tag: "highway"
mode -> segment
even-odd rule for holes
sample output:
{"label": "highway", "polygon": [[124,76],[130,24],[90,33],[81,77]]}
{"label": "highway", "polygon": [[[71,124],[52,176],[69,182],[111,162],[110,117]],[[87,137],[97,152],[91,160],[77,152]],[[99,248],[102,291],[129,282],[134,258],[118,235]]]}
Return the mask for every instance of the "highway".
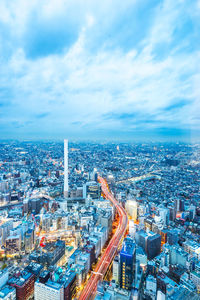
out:
{"label": "highway", "polygon": [[88,300],[94,298],[99,280],[103,279],[104,276],[108,268],[114,257],[119,246],[120,242],[124,235],[127,227],[128,222],[128,218],[126,213],[124,209],[117,201],[111,193],[109,192],[106,181],[101,177],[99,175],[98,179],[101,184],[102,190],[106,198],[106,199],[110,200],[113,205],[115,206],[117,211],[118,211],[119,217],[119,223],[116,231],[110,241],[108,245],[98,263],[95,270],[91,275],[84,288],[79,298],[79,300]]}

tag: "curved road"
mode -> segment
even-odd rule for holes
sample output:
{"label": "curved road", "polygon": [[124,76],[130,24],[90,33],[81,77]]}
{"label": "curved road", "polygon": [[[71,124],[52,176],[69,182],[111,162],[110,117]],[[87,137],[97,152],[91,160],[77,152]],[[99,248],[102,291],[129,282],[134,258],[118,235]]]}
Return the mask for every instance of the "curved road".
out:
{"label": "curved road", "polygon": [[117,249],[120,243],[121,239],[124,235],[127,227],[128,222],[128,218],[126,213],[124,209],[117,201],[114,197],[109,191],[106,182],[103,178],[99,176],[98,179],[101,184],[102,190],[107,199],[109,199],[116,208],[118,212],[119,216],[119,223],[117,229],[115,233],[111,239],[104,253],[100,259],[95,270],[90,277],[79,298],[79,300],[88,300],[94,297],[97,287],[99,280],[103,279],[104,276],[113,258],[116,254]]}

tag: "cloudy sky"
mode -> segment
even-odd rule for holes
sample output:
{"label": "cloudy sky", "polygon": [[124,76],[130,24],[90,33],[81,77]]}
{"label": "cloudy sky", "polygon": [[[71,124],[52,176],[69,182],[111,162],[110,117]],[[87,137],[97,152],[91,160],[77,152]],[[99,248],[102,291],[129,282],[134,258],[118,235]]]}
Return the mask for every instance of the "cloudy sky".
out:
{"label": "cloudy sky", "polygon": [[198,139],[200,128],[200,0],[100,0],[30,0],[0,0],[0,138],[41,139],[61,139],[65,137],[72,139],[119,139],[123,140],[152,139],[163,140]]}

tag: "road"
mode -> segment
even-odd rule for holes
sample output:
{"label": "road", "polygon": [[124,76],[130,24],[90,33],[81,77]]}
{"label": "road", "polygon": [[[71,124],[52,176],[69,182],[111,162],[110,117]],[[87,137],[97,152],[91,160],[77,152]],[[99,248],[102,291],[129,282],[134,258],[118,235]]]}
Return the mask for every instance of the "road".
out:
{"label": "road", "polygon": [[96,292],[98,282],[103,278],[107,270],[115,255],[121,240],[123,237],[125,233],[127,226],[128,222],[128,218],[126,213],[124,209],[117,201],[114,197],[109,191],[106,182],[103,178],[99,176],[98,178],[100,183],[101,183],[102,190],[107,199],[111,201],[111,203],[115,206],[117,211],[118,211],[119,217],[119,223],[117,229],[114,234],[99,261],[94,272],[93,271],[83,290],[79,298],[79,300],[88,300],[93,298]]}
{"label": "road", "polygon": [[[161,176],[151,173],[149,173],[147,174],[135,177],[128,178],[123,180],[117,181],[116,184],[124,183],[128,183],[130,182],[132,183],[141,181],[153,179],[157,179],[160,180],[161,178]],[[158,169],[157,172],[159,171]]]}

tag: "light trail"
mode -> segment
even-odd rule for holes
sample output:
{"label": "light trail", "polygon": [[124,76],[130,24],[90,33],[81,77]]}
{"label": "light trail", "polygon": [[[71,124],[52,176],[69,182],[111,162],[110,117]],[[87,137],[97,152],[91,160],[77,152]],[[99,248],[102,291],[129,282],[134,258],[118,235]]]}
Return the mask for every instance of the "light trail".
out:
{"label": "light trail", "polygon": [[100,259],[94,271],[91,275],[88,281],[79,298],[79,300],[89,300],[95,295],[97,287],[98,282],[104,277],[109,266],[113,259],[120,244],[120,242],[124,235],[127,227],[128,222],[128,218],[126,213],[124,209],[117,201],[112,194],[113,193],[110,193],[106,182],[103,178],[99,176],[98,179],[101,184],[102,190],[106,198],[110,200],[113,205],[115,206],[117,211],[118,211],[119,217],[119,223],[116,231],[115,232],[103,254]]}

